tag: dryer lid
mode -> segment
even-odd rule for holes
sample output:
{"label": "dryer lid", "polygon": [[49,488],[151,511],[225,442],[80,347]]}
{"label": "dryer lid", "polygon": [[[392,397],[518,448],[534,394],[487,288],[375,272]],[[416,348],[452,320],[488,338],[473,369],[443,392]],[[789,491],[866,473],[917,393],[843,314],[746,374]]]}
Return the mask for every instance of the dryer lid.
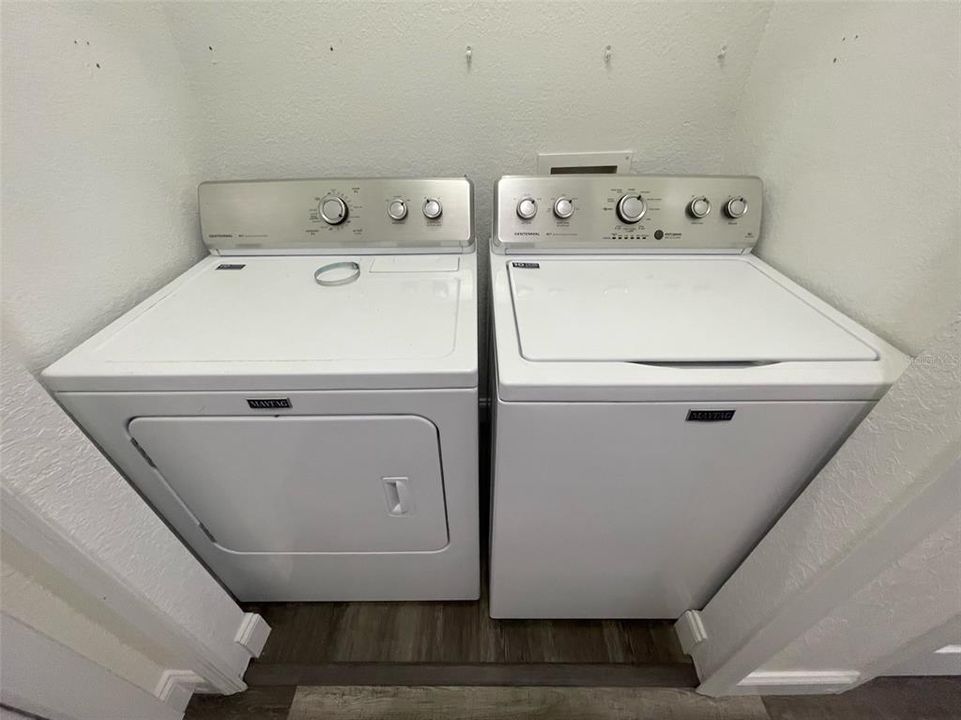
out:
{"label": "dryer lid", "polygon": [[382,258],[280,257],[236,258],[208,264],[203,270],[120,327],[93,350],[94,355],[106,363],[288,363],[326,361],[424,361],[450,356],[456,343],[462,277],[457,271],[459,258],[447,258],[411,257],[409,266],[378,263]]}
{"label": "dryer lid", "polygon": [[615,361],[677,365],[754,364],[790,361],[850,361],[877,360],[878,352],[753,264],[741,258],[672,258],[640,257],[636,259],[566,258],[510,261],[509,270],[521,355],[531,361]]}

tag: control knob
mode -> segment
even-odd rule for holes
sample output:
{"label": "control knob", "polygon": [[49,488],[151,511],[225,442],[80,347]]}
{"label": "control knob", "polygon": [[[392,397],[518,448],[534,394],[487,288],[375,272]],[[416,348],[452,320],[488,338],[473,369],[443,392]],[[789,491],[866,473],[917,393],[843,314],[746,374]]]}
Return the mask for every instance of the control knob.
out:
{"label": "control knob", "polygon": [[639,195],[628,194],[621,197],[618,202],[616,208],[618,217],[625,223],[636,223],[642,219],[647,210],[647,205],[643,198]]}
{"label": "control knob", "polygon": [[711,205],[709,200],[703,196],[692,199],[687,208],[690,216],[694,218],[699,219],[706,217],[711,212]]}
{"label": "control knob", "polygon": [[573,215],[574,211],[573,203],[571,199],[562,196],[555,201],[553,207],[553,212],[556,217],[560,219],[568,219]]}
{"label": "control knob", "polygon": [[408,210],[406,202],[400,199],[395,199],[389,203],[387,211],[389,217],[396,221],[400,221],[406,218]]}
{"label": "control knob", "polygon": [[328,225],[338,225],[342,223],[347,219],[348,213],[348,207],[345,201],[339,197],[334,196],[326,198],[322,201],[320,210],[322,218]]}
{"label": "control knob", "polygon": [[537,213],[537,203],[532,197],[525,197],[518,202],[516,209],[516,213],[521,219],[528,220],[532,219]]}
{"label": "control knob", "polygon": [[423,213],[426,218],[431,219],[437,219],[443,214],[443,208],[441,203],[439,200],[432,198],[428,198],[423,205]]}
{"label": "control knob", "polygon": [[743,217],[748,212],[748,204],[745,198],[741,196],[729,198],[725,206],[725,213],[729,218],[736,219]]}

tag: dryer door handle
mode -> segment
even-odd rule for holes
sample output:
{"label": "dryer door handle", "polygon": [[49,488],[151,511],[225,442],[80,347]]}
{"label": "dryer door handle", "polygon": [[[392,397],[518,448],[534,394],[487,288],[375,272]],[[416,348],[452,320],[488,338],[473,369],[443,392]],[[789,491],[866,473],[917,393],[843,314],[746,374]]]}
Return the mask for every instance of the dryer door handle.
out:
{"label": "dryer door handle", "polygon": [[409,516],[412,512],[412,499],[408,477],[385,477],[383,480],[389,514],[395,516]]}

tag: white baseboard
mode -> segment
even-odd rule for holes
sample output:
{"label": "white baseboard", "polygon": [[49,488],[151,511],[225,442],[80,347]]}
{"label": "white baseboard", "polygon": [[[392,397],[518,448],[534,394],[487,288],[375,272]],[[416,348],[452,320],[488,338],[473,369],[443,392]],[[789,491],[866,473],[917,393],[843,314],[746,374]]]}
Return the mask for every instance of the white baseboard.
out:
{"label": "white baseboard", "polygon": [[203,678],[189,670],[168,670],[163,673],[157,685],[154,694],[162,701],[181,712],[185,710],[192,695],[196,692],[205,690],[209,692],[210,688]]}
{"label": "white baseboard", "polygon": [[861,678],[861,672],[852,670],[799,670],[797,671],[756,671],[751,673],[736,685],[736,694],[788,695],[795,694],[825,694],[841,692],[859,683]]}
{"label": "white baseboard", "polygon": [[241,645],[254,659],[260,655],[271,631],[270,627],[260,615],[255,613],[245,613],[235,637],[235,642]]}
{"label": "white baseboard", "polygon": [[708,634],[703,622],[700,612],[696,610],[686,610],[674,624],[674,630],[683,651],[686,655],[691,655],[694,647],[708,639]]}

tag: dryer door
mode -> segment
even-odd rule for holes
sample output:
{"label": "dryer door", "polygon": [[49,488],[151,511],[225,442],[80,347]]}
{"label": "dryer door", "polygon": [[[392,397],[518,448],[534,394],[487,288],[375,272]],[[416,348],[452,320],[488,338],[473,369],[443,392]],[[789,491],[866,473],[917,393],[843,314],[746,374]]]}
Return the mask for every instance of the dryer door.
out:
{"label": "dryer door", "polygon": [[436,425],[419,416],[392,416],[175,417],[139,417],[129,422],[129,433],[175,495],[216,545],[236,553],[300,553],[426,551],[442,549],[449,541]]}

